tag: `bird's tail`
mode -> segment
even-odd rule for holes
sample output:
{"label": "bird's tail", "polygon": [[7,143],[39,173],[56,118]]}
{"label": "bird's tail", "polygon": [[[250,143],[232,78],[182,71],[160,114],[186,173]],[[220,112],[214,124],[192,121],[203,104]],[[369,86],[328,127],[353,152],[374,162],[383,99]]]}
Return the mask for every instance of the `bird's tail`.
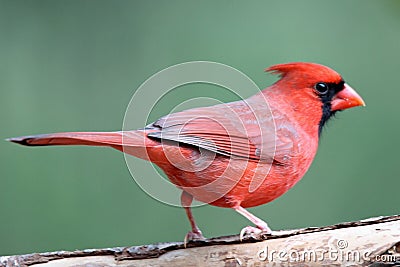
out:
{"label": "bird's tail", "polygon": [[132,155],[144,159],[148,159],[145,150],[150,140],[146,137],[146,133],[143,131],[125,131],[123,132],[68,132],[36,135],[30,136],[25,136],[10,138],[5,140],[27,146],[42,146],[65,145],[76,145],[99,146],[111,147]]}

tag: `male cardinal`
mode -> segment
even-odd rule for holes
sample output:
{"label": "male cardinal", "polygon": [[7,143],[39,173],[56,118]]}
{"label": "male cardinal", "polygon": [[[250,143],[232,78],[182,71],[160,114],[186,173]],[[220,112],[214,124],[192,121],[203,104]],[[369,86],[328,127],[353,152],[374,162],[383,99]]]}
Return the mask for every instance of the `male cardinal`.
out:
{"label": "male cardinal", "polygon": [[182,189],[181,202],[187,214],[192,230],[187,234],[186,239],[197,239],[204,238],[194,219],[190,208],[193,198],[211,205],[233,209],[247,218],[258,228],[246,226],[241,234],[248,232],[271,232],[266,222],[248,212],[245,208],[267,203],[282,195],[301,179],[310,166],[316,153],[322,128],[331,117],[338,111],[357,106],[365,106],[364,101],[342,78],[337,72],[325,66],[313,63],[297,62],[271,66],[265,70],[280,75],[280,79],[276,83],[245,100],[205,107],[191,109],[165,116],[142,129],[119,132],[70,132],[17,137],[8,140],[25,146],[72,145],[108,146],[142,159],[151,161],[160,167],[177,187]]}

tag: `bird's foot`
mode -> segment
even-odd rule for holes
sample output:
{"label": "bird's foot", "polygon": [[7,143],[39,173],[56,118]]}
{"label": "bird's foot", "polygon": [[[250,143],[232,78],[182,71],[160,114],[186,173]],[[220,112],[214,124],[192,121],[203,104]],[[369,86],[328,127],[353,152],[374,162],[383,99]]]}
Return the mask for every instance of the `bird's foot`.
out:
{"label": "bird's foot", "polygon": [[240,233],[240,241],[243,241],[244,238],[250,237],[256,239],[260,239],[262,233],[263,234],[272,234],[272,230],[268,227],[263,227],[263,229],[258,228],[250,226],[246,226],[248,227],[243,228]]}
{"label": "bird's foot", "polygon": [[184,247],[186,248],[188,243],[191,241],[199,241],[207,239],[205,238],[200,230],[196,230],[198,231],[191,231],[187,233],[184,239]]}

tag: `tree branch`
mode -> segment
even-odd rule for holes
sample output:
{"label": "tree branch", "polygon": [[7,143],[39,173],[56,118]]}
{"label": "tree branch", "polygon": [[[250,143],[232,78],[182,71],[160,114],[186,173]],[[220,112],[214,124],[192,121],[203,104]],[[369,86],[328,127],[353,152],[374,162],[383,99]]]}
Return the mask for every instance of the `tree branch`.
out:
{"label": "tree branch", "polygon": [[74,251],[61,251],[23,255],[0,257],[0,266],[39,266],[43,267],[54,266],[117,266],[121,267],[130,266],[266,266],[272,263],[279,266],[317,265],[364,266],[370,265],[377,266],[393,266],[392,264],[400,264],[400,215],[393,216],[372,218],[360,221],[343,223],[335,225],[322,227],[311,227],[302,229],[274,232],[274,235],[261,234],[257,236],[247,236],[241,242],[238,235],[213,238],[202,241],[189,242],[185,248],[183,242],[174,242],[140,246],[99,249],[90,249]]}

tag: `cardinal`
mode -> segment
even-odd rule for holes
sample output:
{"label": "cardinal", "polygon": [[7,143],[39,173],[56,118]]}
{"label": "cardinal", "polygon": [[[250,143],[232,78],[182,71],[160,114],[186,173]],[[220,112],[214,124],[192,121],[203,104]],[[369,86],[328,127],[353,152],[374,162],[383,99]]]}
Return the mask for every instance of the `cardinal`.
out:
{"label": "cardinal", "polygon": [[265,70],[281,77],[277,82],[247,99],[208,107],[195,108],[167,115],[141,129],[128,131],[106,132],[67,132],[18,137],[7,139],[12,142],[28,146],[73,145],[102,146],[111,147],[133,156],[153,162],[163,170],[173,184],[182,189],[181,202],[185,210],[192,229],[186,236],[186,240],[200,239],[204,238],[194,219],[191,209],[193,199],[216,206],[233,209],[253,223],[256,227],[248,226],[241,231],[241,236],[247,233],[272,232],[266,223],[245,209],[273,201],[286,192],[302,178],[311,165],[317,150],[320,136],[324,126],[336,112],[358,106],[365,106],[363,99],[343,79],[340,74],[328,67],[315,63],[295,62],[271,66]]}

